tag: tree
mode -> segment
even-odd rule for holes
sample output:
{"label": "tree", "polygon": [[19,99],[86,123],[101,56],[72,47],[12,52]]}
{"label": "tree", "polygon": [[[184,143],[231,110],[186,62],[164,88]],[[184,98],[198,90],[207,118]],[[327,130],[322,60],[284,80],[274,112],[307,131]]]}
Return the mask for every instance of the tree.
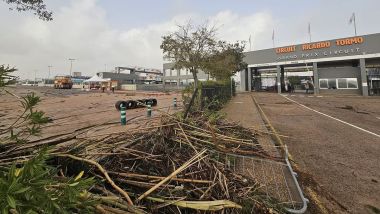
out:
{"label": "tree", "polygon": [[16,79],[17,79],[17,77],[12,75],[13,72],[17,71],[17,69],[9,67],[8,65],[7,67],[4,65],[0,65],[0,93],[3,88],[4,87],[10,84],[10,82]]}
{"label": "tree", "polygon": [[224,80],[228,79],[235,74],[235,73],[245,69],[248,65],[243,61],[245,56],[243,52],[245,47],[245,42],[228,43],[225,41],[218,41],[218,51],[211,56],[210,56],[206,65],[205,71],[211,75],[211,76],[217,80]]}
{"label": "tree", "polygon": [[200,70],[204,70],[206,67],[207,61],[212,55],[216,51],[217,43],[215,36],[216,30],[214,27],[210,27],[206,24],[201,26],[195,27],[189,23],[183,26],[179,25],[177,31],[166,36],[163,36],[163,41],[160,47],[163,51],[165,59],[173,60],[174,64],[173,68],[178,70],[183,69],[188,69],[192,73],[194,80],[194,90],[198,85],[198,79],[197,74]]}
{"label": "tree", "polygon": [[2,0],[9,4],[14,6],[10,8],[10,10],[14,10],[14,9],[20,12],[23,11],[34,11],[34,14],[38,16],[41,19],[45,21],[50,21],[53,19],[52,16],[53,13],[52,12],[47,10],[45,5],[44,0]]}

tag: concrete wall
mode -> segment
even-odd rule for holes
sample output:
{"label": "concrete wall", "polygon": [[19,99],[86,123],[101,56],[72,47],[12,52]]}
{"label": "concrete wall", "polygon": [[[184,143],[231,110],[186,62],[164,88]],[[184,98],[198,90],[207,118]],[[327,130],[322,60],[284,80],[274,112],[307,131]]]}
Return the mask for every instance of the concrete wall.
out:
{"label": "concrete wall", "polygon": [[137,85],[137,90],[148,91],[163,91],[164,89],[164,88],[163,84],[141,84]]}
{"label": "concrete wall", "polygon": [[120,86],[121,90],[130,90],[135,91],[137,88],[136,84],[123,84]]}

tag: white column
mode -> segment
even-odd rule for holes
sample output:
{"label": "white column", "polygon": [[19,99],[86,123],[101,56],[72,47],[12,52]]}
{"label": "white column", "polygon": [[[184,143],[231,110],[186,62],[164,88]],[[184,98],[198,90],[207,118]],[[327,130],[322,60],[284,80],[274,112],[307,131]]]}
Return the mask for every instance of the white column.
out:
{"label": "white column", "polygon": [[279,95],[281,92],[281,68],[278,64],[277,66],[277,88]]}
{"label": "white column", "polygon": [[248,91],[251,91],[252,89],[252,73],[251,68],[248,68]]}
{"label": "white column", "polygon": [[363,58],[361,59],[360,60],[360,66],[361,78],[362,94],[364,96],[368,96],[368,88],[367,77],[366,68],[365,59]]}
{"label": "white column", "polygon": [[314,93],[315,95],[319,94],[319,82],[318,69],[317,64],[315,61],[313,64],[313,68],[314,84]]}

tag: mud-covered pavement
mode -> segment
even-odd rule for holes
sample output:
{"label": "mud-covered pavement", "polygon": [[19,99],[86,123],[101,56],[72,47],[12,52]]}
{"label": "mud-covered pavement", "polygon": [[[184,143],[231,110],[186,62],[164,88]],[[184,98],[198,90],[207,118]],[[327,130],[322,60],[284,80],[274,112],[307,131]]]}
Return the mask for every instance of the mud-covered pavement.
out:
{"label": "mud-covered pavement", "polygon": [[[374,97],[367,98],[358,96],[352,97],[316,96],[299,94],[295,95],[286,95],[290,100],[277,94],[265,93],[253,93],[254,96],[273,125],[281,135],[286,135],[282,139],[288,146],[295,162],[304,173],[304,186],[310,185],[319,195],[321,202],[327,209],[329,213],[371,213],[380,208],[380,138],[368,132],[380,135],[380,97]],[[351,126],[312,111],[291,101],[295,101],[310,108],[353,125]],[[354,126],[367,130],[366,132],[352,126]]]}

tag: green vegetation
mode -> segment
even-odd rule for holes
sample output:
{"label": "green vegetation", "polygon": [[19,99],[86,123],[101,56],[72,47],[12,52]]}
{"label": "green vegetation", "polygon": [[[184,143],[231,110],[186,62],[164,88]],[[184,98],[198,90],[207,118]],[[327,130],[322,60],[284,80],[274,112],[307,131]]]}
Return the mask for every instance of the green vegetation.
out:
{"label": "green vegetation", "polygon": [[177,31],[173,33],[163,37],[163,41],[160,47],[163,51],[165,58],[172,61],[174,63],[173,68],[178,70],[183,69],[187,69],[192,73],[194,80],[194,89],[198,87],[198,80],[197,73],[202,70],[218,80],[224,80],[228,79],[237,72],[242,70],[246,65],[243,61],[244,56],[243,52],[245,47],[244,42],[238,42],[231,44],[221,40],[216,40],[216,35],[217,31],[215,27],[211,27],[205,24],[197,27],[195,27],[189,23],[187,25],[179,26]]}
{"label": "green vegetation", "polygon": [[75,178],[57,176],[57,169],[46,164],[49,157],[45,149],[34,157],[22,165],[13,164],[10,168],[0,172],[0,205],[2,214],[11,213],[74,213],[80,211],[80,213],[92,213],[94,205],[98,202],[90,197],[87,191],[94,183],[93,178],[82,179],[83,171]]}
{"label": "green vegetation", "polygon": [[[2,166],[0,169],[0,205],[2,214],[13,213],[73,213],[77,212],[84,213],[92,213],[97,201],[89,197],[87,191],[94,183],[93,178],[81,179],[83,175],[83,171],[75,178],[58,176],[58,167],[52,167],[47,164],[49,158],[47,148],[42,151],[37,151],[35,157],[24,163],[15,162],[10,166]],[[17,143],[18,144],[26,144],[31,136],[40,136],[43,125],[50,121],[43,111],[34,110],[40,102],[40,98],[33,93],[20,97],[6,88],[15,77],[11,74],[17,69],[2,65],[0,68],[0,93],[6,93],[14,97],[19,100],[23,111],[12,124],[8,127],[0,129],[0,133],[3,137],[0,138],[0,146]]]}
{"label": "green vegetation", "polygon": [[41,20],[50,21],[54,18],[52,17],[53,13],[52,12],[47,10],[45,5],[44,0],[2,0],[6,3],[11,5],[10,10],[16,10],[20,12],[25,11],[33,11],[34,14],[38,16]]}
{"label": "green vegetation", "polygon": [[[236,92],[235,87],[235,82],[230,79],[219,81],[208,81],[202,82],[198,86],[198,90],[193,104],[190,109],[190,111],[209,111],[210,113],[215,112],[219,110],[234,96]],[[189,104],[194,90],[194,85],[190,85],[183,90],[182,93],[183,100],[185,104]]]}
{"label": "green vegetation", "polygon": [[229,79],[237,72],[241,71],[245,69],[247,65],[243,60],[245,56],[243,52],[245,48],[245,42],[238,42],[231,44],[224,41],[219,41],[219,47],[217,51],[213,55],[209,57],[208,61],[206,64],[205,69],[206,73],[209,73],[211,77],[216,79],[217,81],[221,81]]}

